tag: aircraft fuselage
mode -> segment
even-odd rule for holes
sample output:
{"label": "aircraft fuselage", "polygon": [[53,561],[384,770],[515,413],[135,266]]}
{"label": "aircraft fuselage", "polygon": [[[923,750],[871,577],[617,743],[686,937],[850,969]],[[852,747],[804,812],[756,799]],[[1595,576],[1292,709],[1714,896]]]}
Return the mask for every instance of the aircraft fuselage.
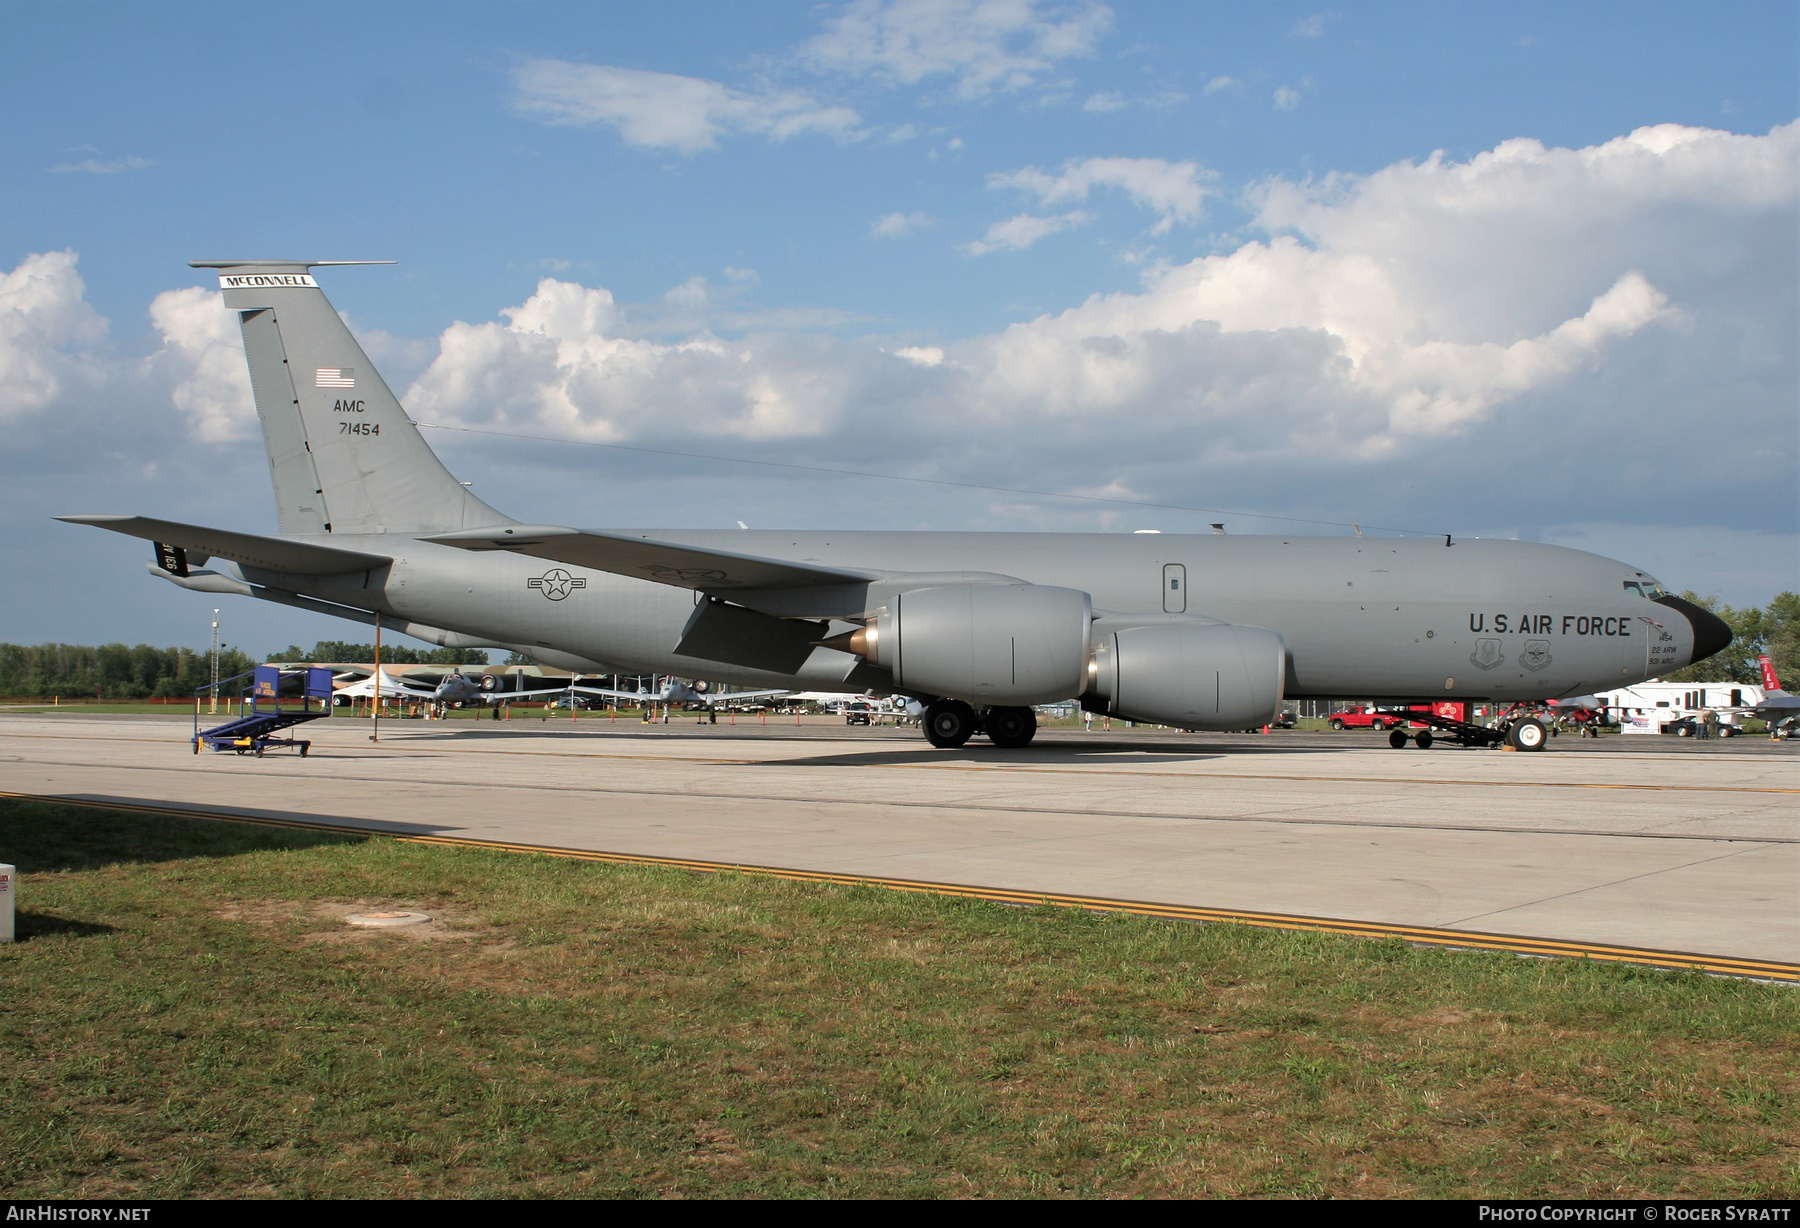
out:
{"label": "aircraft fuselage", "polygon": [[[1640,681],[1685,665],[1696,655],[1696,628],[1673,599],[1651,600],[1625,585],[1655,583],[1626,564],[1567,548],[1508,540],[1215,535],[641,530],[654,540],[797,562],[898,572],[982,571],[1091,593],[1096,615],[1185,613],[1278,632],[1287,644],[1287,697],[1540,699]],[[799,674],[783,675],[679,655],[673,651],[698,599],[689,589],[507,553],[476,554],[402,536],[333,534],[309,541],[394,556],[387,571],[309,578],[243,570],[248,580],[500,643],[553,650],[627,672],[669,673],[747,685],[811,687],[844,679],[855,659],[820,648]]]}

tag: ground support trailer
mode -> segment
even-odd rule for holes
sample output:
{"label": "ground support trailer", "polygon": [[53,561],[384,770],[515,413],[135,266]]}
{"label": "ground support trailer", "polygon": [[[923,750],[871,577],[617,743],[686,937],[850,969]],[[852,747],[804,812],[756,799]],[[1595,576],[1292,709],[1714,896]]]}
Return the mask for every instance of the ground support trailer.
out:
{"label": "ground support trailer", "polygon": [[[1467,720],[1465,705],[1423,703],[1402,708],[1382,707],[1398,725],[1389,735],[1389,745],[1397,749],[1404,748],[1410,739],[1419,749],[1428,749],[1440,736],[1461,746],[1493,749],[1508,745],[1517,750],[1542,751],[1548,739],[1548,729],[1533,708],[1515,706],[1501,713],[1490,726]],[[1405,724],[1426,725],[1414,735],[1407,734]]]}
{"label": "ground support trailer", "polygon": [[331,672],[323,668],[286,669],[265,665],[225,681],[221,686],[255,675],[252,688],[240,695],[240,715],[235,719],[203,731],[200,727],[200,697],[214,689],[210,686],[196,690],[193,747],[197,755],[204,744],[215,751],[262,756],[270,747],[297,749],[303,758],[310,752],[311,740],[278,736],[282,731],[329,715],[333,689]]}

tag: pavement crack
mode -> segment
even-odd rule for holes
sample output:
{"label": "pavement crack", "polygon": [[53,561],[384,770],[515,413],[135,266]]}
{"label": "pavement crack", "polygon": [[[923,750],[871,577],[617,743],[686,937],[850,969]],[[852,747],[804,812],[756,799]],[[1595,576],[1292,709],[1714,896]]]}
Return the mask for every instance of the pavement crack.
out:
{"label": "pavement crack", "polygon": [[1759,850],[1759,846],[1770,846],[1780,841],[1757,841],[1749,847],[1730,850],[1719,854],[1616,879],[1608,882],[1592,884],[1580,888],[1510,905],[1503,908],[1475,914],[1445,923],[1446,928],[1459,928],[1487,918],[1492,918],[1562,900],[1673,872],[1685,870]]}

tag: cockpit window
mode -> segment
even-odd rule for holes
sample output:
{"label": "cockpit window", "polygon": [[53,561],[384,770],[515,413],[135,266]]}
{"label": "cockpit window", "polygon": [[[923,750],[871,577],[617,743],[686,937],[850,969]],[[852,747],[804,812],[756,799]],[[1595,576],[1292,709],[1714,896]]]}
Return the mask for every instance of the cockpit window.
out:
{"label": "cockpit window", "polygon": [[1638,596],[1653,599],[1666,596],[1666,592],[1659,583],[1647,577],[1640,577],[1640,580],[1627,580],[1623,582],[1623,586],[1626,591]]}
{"label": "cockpit window", "polygon": [[1637,581],[1623,581],[1623,586],[1626,591],[1631,593],[1640,597],[1644,596],[1642,589]]}
{"label": "cockpit window", "polygon": [[1658,583],[1652,580],[1647,580],[1643,582],[1643,588],[1646,596],[1650,598],[1660,598],[1667,595],[1666,590]]}

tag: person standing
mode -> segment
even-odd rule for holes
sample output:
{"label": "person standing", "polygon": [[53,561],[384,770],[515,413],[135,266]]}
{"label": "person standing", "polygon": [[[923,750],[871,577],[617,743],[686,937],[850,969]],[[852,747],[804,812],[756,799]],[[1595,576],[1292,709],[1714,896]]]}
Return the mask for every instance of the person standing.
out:
{"label": "person standing", "polygon": [[1702,738],[1710,740],[1716,736],[1719,718],[1715,710],[1708,708],[1702,712]]}

